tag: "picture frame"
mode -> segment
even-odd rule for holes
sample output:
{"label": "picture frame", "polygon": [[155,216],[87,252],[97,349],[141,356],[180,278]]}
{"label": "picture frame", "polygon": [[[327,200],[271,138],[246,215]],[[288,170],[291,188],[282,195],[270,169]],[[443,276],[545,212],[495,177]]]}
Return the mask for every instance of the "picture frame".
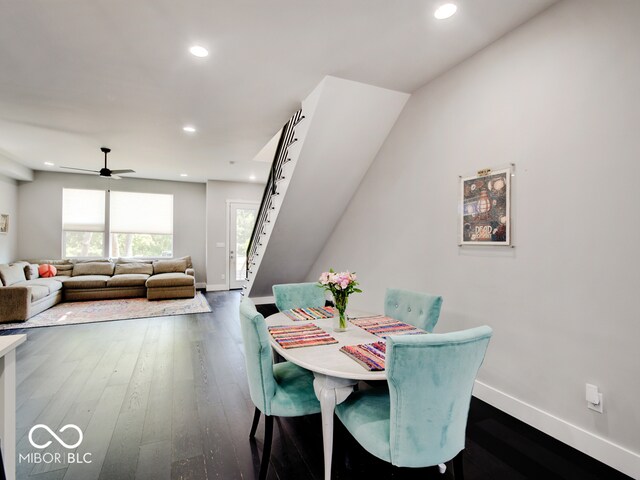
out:
{"label": "picture frame", "polygon": [[9,215],[7,214],[0,214],[0,234],[7,234],[9,230]]}
{"label": "picture frame", "polygon": [[511,230],[512,226],[511,211],[511,185],[512,167],[493,170],[489,168],[478,171],[474,176],[460,177],[459,240],[459,245],[478,245],[511,246]]}

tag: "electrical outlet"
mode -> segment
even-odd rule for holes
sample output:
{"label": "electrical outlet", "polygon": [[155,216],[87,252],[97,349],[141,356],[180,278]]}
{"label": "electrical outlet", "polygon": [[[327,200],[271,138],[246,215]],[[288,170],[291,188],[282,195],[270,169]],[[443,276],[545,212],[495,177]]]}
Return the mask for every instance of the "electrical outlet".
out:
{"label": "electrical outlet", "polygon": [[589,402],[587,402],[587,407],[592,410],[593,410],[599,413],[603,413],[603,395],[602,393],[598,393],[599,398],[599,402],[596,404]]}
{"label": "electrical outlet", "polygon": [[226,277],[225,274],[221,274],[221,279],[224,280],[225,280]]}
{"label": "electrical outlet", "polygon": [[586,384],[586,395],[587,407],[590,409],[603,414],[603,394],[599,392],[598,386],[591,384]]}

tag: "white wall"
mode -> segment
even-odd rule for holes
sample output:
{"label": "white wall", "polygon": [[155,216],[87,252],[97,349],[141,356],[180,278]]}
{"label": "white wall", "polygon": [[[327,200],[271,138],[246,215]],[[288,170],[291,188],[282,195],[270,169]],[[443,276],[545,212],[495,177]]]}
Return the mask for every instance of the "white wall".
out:
{"label": "white wall", "polygon": [[106,189],[150,193],[174,194],[174,256],[191,255],[195,270],[197,282],[204,282],[206,274],[205,249],[205,197],[206,191],[205,184],[139,179],[106,180],[96,176],[88,175],[59,173],[36,171],[34,182],[21,182],[18,189],[20,225],[18,231],[18,257],[23,258],[60,258],[62,254],[62,188]]}
{"label": "white wall", "polygon": [[[229,238],[227,220],[227,200],[261,202],[265,184],[219,181],[208,181],[206,185],[206,198],[207,238],[206,242],[207,262],[207,289],[212,290],[223,290],[228,288],[227,282],[228,278],[227,265],[227,246]],[[217,243],[224,244],[224,247],[216,247]]]}
{"label": "white wall", "polygon": [[17,181],[0,174],[0,214],[9,214],[9,232],[6,234],[0,234],[0,263],[8,263],[17,260],[18,216],[17,218],[18,206],[18,190]]}
{"label": "white wall", "polygon": [[[638,478],[640,474],[640,353],[640,320],[637,298],[640,287],[640,187],[640,94],[640,1],[564,0],[452,70],[414,93],[307,279],[313,280],[328,267],[357,270],[365,293],[353,296],[350,305],[382,312],[385,287],[399,287],[444,295],[443,311],[436,331],[444,332],[488,323],[495,331],[479,380],[486,386],[484,397],[528,422]],[[463,247],[457,246],[458,176],[512,162],[516,164],[514,183],[515,248]],[[604,415],[586,409],[585,382],[597,384],[604,395]]]}

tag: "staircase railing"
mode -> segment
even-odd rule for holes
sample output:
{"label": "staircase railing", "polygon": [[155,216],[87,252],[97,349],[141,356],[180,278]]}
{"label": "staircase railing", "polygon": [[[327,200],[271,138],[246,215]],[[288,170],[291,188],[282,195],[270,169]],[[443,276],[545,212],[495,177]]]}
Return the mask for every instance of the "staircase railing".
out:
{"label": "staircase railing", "polygon": [[283,171],[283,166],[291,160],[288,154],[288,148],[298,140],[295,136],[295,127],[304,119],[301,108],[288,121],[283,128],[276,150],[257,216],[247,249],[246,276],[248,280],[252,268],[256,263],[256,258],[259,254],[258,250],[261,245],[260,238],[266,231],[267,224],[271,223],[270,212],[275,209],[274,202],[274,198],[279,195],[278,188],[278,183],[284,180]]}

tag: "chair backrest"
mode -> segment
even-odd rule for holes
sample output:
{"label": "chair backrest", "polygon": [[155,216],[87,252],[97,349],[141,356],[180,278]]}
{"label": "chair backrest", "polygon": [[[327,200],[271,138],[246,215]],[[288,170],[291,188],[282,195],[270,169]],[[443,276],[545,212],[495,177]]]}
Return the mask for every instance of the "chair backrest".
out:
{"label": "chair backrest", "polygon": [[475,379],[484,357],[492,332],[491,327],[483,326],[467,330],[443,334],[403,336],[392,336],[387,338],[387,372],[390,396],[390,452],[392,464],[400,466],[417,467],[436,465],[452,459],[464,448],[466,426],[472,391]]}
{"label": "chair backrest", "polygon": [[271,401],[276,391],[276,384],[273,374],[273,363],[268,331],[263,317],[255,308],[251,300],[244,298],[240,305],[240,319],[244,348],[246,368],[251,399],[257,408],[266,415],[271,415]]}
{"label": "chair backrest", "polygon": [[294,283],[292,284],[287,284],[273,285],[272,290],[274,295],[277,308],[281,311],[288,310],[294,308],[321,307],[325,306],[325,290],[316,283]]}
{"label": "chair backrest", "polygon": [[432,332],[439,318],[442,302],[442,297],[433,295],[405,290],[388,288],[386,292],[384,307],[384,311],[385,315],[421,328],[429,332]]}

